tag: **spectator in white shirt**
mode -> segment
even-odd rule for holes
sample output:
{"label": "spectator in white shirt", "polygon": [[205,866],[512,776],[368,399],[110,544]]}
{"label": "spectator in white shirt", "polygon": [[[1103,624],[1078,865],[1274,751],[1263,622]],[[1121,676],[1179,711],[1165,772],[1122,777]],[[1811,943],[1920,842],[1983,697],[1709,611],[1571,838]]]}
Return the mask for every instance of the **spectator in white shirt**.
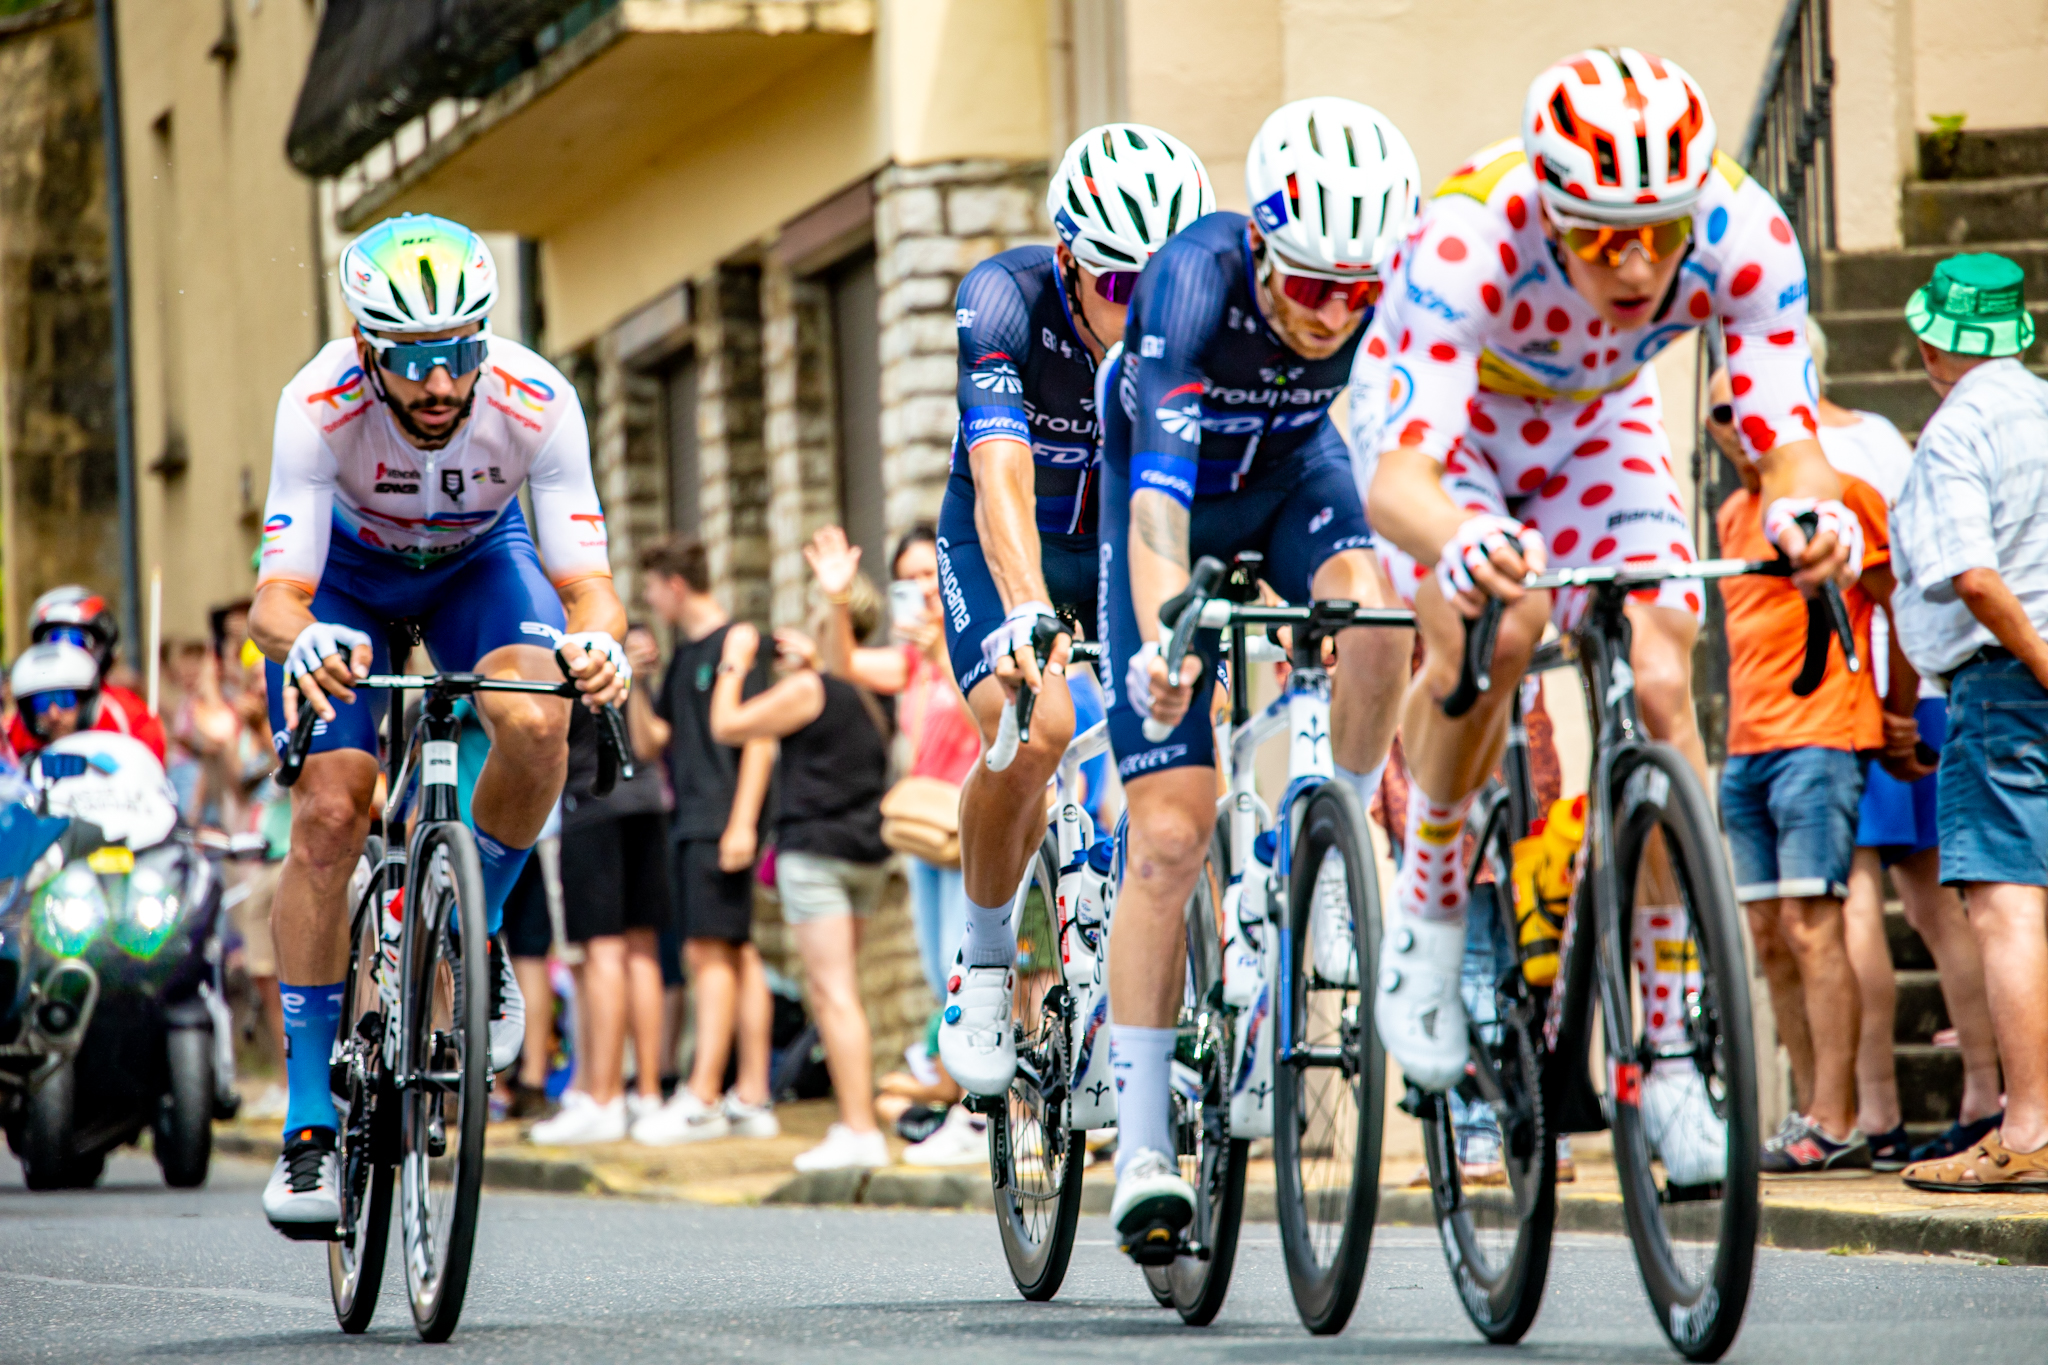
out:
{"label": "spectator in white shirt", "polygon": [[1926,371],[1944,401],[1926,426],[1893,521],[1896,623],[1906,652],[1923,675],[1941,679],[1950,690],[1949,733],[1941,756],[1939,814],[1943,881],[1962,887],[1980,954],[2009,1099],[2001,1126],[1961,1154],[1908,1166],[1904,1179],[1921,1188],[1968,1191],[2048,1186],[2048,638],[2048,386],[2018,360],[2035,340],[2019,266],[1997,255],[1965,254],[1943,261],[1906,307]]}

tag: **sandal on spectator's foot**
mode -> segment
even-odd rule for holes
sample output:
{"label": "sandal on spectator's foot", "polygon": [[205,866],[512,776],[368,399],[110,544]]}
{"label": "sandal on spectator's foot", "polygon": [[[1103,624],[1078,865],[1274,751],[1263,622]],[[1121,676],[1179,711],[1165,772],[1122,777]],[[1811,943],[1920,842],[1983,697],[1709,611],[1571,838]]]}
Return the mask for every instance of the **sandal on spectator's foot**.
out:
{"label": "sandal on spectator's foot", "polygon": [[1895,1172],[1903,1169],[1913,1158],[1910,1150],[1912,1145],[1904,1125],[1900,1124],[1889,1131],[1868,1137],[1872,1160],[1872,1168],[1879,1172]]}
{"label": "sandal on spectator's foot", "polygon": [[1990,1133],[1997,1131],[2001,1127],[2004,1115],[2002,1110],[1988,1117],[1968,1122],[1958,1120],[1936,1137],[1912,1150],[1908,1159],[1908,1164],[1945,1159],[1966,1151]]}
{"label": "sandal on spectator's foot", "polygon": [[1992,1133],[1966,1152],[1939,1160],[1918,1162],[1906,1168],[1902,1177],[1906,1184],[1924,1190],[1967,1193],[1991,1191],[2009,1192],[2034,1191],[2048,1193],[2048,1144],[2033,1152],[2012,1152],[2003,1145],[2000,1132]]}

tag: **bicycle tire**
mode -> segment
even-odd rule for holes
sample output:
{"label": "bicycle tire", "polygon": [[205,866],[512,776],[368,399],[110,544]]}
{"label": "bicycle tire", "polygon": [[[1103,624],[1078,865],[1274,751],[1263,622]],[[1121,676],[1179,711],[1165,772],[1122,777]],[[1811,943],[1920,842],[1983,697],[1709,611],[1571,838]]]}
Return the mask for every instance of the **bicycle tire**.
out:
{"label": "bicycle tire", "polygon": [[[1461,1304],[1479,1332],[1495,1345],[1518,1342],[1535,1320],[1543,1299],[1556,1216],[1556,1137],[1547,1124],[1542,1092],[1542,1000],[1526,987],[1515,965],[1495,963],[1492,1026],[1471,1026],[1473,1072],[1460,1091],[1466,1103],[1485,1102],[1498,1128],[1504,1190],[1466,1187],[1450,1097],[1433,1097],[1421,1120],[1435,1222]],[[1515,803],[1507,790],[1497,788],[1481,801],[1475,822],[1481,831],[1469,885],[1468,916],[1506,916],[1507,928],[1513,925],[1511,893]]]}
{"label": "bicycle tire", "polygon": [[480,869],[473,834],[459,822],[436,822],[417,836],[407,894],[401,960],[405,978],[401,1036],[403,1074],[420,1078],[429,1073],[446,1078],[433,1088],[414,1082],[399,1092],[399,1202],[408,1288],[416,1329],[424,1341],[445,1341],[456,1328],[467,1287],[480,1200],[490,1077],[488,1049],[489,960]]}
{"label": "bicycle tire", "polygon": [[[1318,1336],[1341,1332],[1353,1310],[1364,1278],[1377,1206],[1385,1084],[1385,1059],[1370,1012],[1381,923],[1377,866],[1362,807],[1348,787],[1327,781],[1307,798],[1295,839],[1287,887],[1288,960],[1282,964],[1291,1032],[1282,1032],[1275,1070],[1276,1203],[1290,1290],[1303,1325]],[[1322,866],[1329,855],[1339,857],[1352,916],[1355,983],[1330,982],[1312,972],[1311,922]],[[1338,1086],[1319,1085],[1314,1075],[1335,1069],[1343,1078]],[[1324,1116],[1328,1133],[1310,1127]],[[1317,1057],[1335,1059],[1335,1066],[1314,1063]]]}
{"label": "bicycle tire", "polygon": [[1230,872],[1227,822],[1219,819],[1202,872],[1186,908],[1187,984],[1175,1055],[1199,1077],[1199,1101],[1192,1101],[1176,1091],[1174,1102],[1177,1147],[1183,1174],[1196,1191],[1195,1212],[1185,1235],[1198,1253],[1178,1257],[1168,1266],[1143,1268],[1155,1301],[1174,1308],[1187,1326],[1206,1326],[1214,1320],[1228,1293],[1239,1238],[1249,1142],[1228,1136],[1232,1021],[1222,1002],[1222,951],[1218,918]]}
{"label": "bicycle tire", "polygon": [[[1618,941],[1602,944],[1603,1001],[1637,1002],[1628,942],[1640,872],[1657,833],[1691,924],[1690,950],[1700,961],[1701,992],[1687,1001],[1693,1048],[1691,1059],[1724,1126],[1726,1167],[1721,1185],[1682,1187],[1658,1182],[1639,1105],[1612,1094],[1614,1157],[1637,1266],[1661,1328],[1678,1352],[1695,1361],[1715,1361],[1730,1347],[1740,1329],[1752,1283],[1759,1226],[1757,1107],[1747,974],[1731,881],[1707,798],[1687,760],[1666,745],[1647,745],[1615,769],[1613,837]],[[1633,1078],[1609,1085],[1611,1091],[1637,1090],[1652,1058],[1637,1026]],[[1711,1234],[1711,1253],[1680,1250]]]}
{"label": "bicycle tire", "polygon": [[1057,918],[1058,848],[1049,831],[1029,866],[1019,920],[1019,958],[1013,998],[1018,1040],[1018,1070],[1003,1101],[987,1114],[991,1177],[1001,1242],[1014,1285],[1027,1301],[1047,1301],[1057,1293],[1069,1266],[1081,1204],[1085,1133],[1068,1128],[1067,1091],[1072,1079],[1069,1052],[1071,1001],[1062,973]]}
{"label": "bicycle tire", "polygon": [[337,1157],[342,1173],[342,1214],[339,1237],[329,1244],[330,1293],[338,1323],[346,1334],[362,1334],[375,1316],[388,1247],[394,1166],[392,1149],[394,1105],[383,1063],[384,1024],[374,969],[380,947],[379,933],[382,841],[372,836],[363,856],[371,873],[352,914],[349,964],[343,981],[344,1031],[338,1057],[331,1067],[331,1080],[340,1118]]}

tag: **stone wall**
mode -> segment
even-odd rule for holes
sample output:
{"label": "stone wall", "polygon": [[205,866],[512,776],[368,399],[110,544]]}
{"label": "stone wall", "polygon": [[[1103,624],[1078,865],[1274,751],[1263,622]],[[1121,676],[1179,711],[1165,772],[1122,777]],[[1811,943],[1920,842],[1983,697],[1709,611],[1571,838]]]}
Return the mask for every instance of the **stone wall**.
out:
{"label": "stone wall", "polygon": [[706,273],[693,282],[694,343],[698,370],[698,468],[701,481],[700,530],[707,549],[713,581],[732,616],[766,626],[770,619],[770,553],[767,523],[769,480],[765,441],[760,268],[750,265],[728,265]]}
{"label": "stone wall", "polygon": [[38,593],[64,582],[87,582],[117,599],[122,582],[113,415],[112,322],[105,170],[91,6],[68,2],[0,22],[0,288],[0,456],[4,456],[5,617],[10,655],[24,644],[23,613]]}
{"label": "stone wall", "polygon": [[830,299],[823,282],[794,275],[784,264],[771,260],[763,269],[761,296],[765,410],[764,437],[768,467],[768,525],[771,559],[772,621],[778,626],[806,627],[814,604],[810,572],[801,547],[816,530],[839,519],[840,497]]}
{"label": "stone wall", "polygon": [[877,177],[875,221],[880,324],[882,441],[889,533],[892,539],[918,521],[936,518],[949,468],[949,453],[958,418],[954,298],[960,278],[982,260],[1016,245],[1051,240],[1043,206],[1045,164],[966,160],[913,167],[889,166]]}
{"label": "stone wall", "polygon": [[593,476],[605,513],[614,584],[630,618],[639,620],[646,614],[638,599],[638,554],[667,532],[667,487],[660,384],[655,376],[620,363],[616,334],[608,331],[594,343],[596,404],[585,409],[590,425]]}

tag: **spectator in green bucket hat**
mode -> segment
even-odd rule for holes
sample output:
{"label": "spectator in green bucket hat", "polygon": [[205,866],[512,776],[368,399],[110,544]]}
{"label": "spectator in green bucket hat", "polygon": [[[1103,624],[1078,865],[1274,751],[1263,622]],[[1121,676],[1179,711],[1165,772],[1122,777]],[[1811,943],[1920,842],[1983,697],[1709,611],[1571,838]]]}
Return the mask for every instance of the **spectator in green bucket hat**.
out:
{"label": "spectator in green bucket hat", "polygon": [[2019,265],[2002,255],[1967,252],[1937,263],[1930,282],[1912,294],[1904,311],[1911,330],[1930,347],[1959,356],[1993,358],[2018,355],[2033,343],[2036,329],[2023,301],[2024,272]]}

